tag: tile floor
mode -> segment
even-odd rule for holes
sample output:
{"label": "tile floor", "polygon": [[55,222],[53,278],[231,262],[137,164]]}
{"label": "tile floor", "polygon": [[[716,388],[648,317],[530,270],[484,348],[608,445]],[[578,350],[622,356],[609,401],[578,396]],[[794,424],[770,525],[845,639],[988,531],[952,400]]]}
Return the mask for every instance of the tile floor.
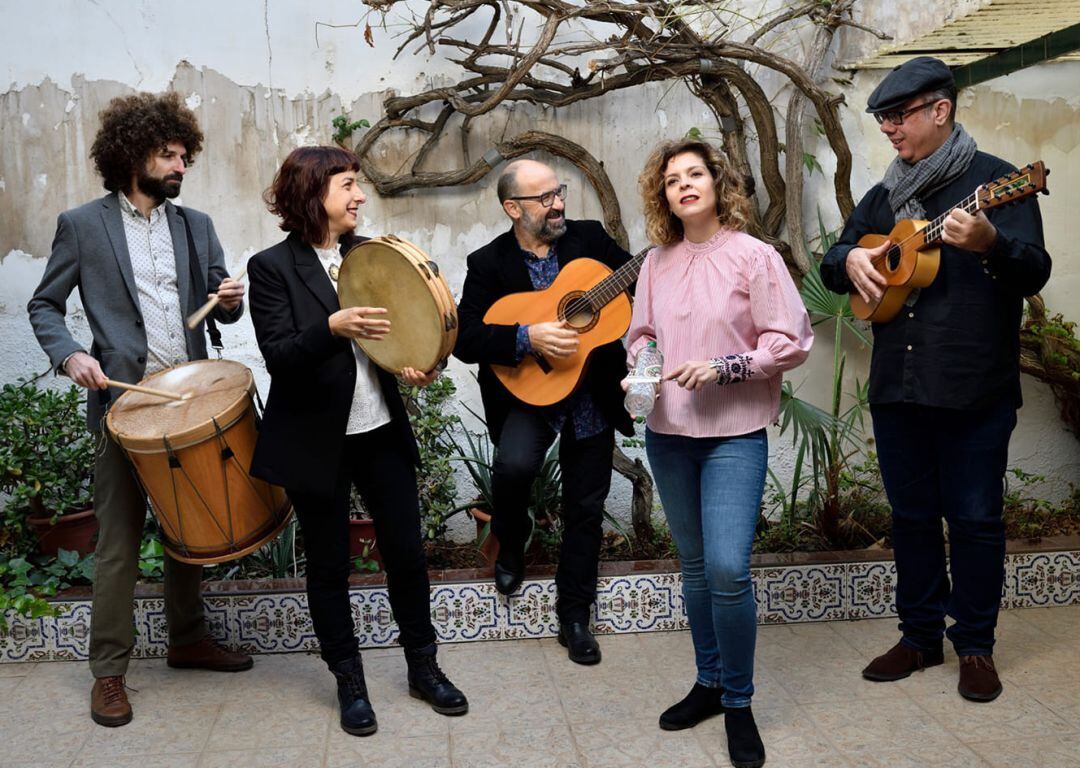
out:
{"label": "tile floor", "polygon": [[[365,652],[369,686],[381,728],[370,738],[353,738],[338,729],[332,680],[317,657],[301,654],[258,656],[253,671],[230,676],[169,670],[162,660],[134,661],[128,679],[136,719],[123,729],[96,727],[87,715],[90,681],[85,663],[0,664],[0,767],[242,768],[248,766],[351,768],[507,767],[592,768],[631,766],[686,768],[728,766],[722,717],[678,733],[661,732],[655,722],[660,711],[681,696],[693,681],[692,649],[688,632],[601,636],[604,663],[590,669],[571,664],[553,639],[447,645],[440,656],[443,666],[471,698],[472,712],[463,718],[443,718],[407,695],[404,660],[398,650],[382,649]],[[995,703],[974,705],[956,695],[957,659],[896,684],[871,684],[859,678],[860,667],[895,640],[895,619],[759,627],[756,713],[773,767],[834,766],[924,767],[1011,766],[1077,768],[1080,755],[1080,606],[1061,608],[1014,610],[1002,613],[996,657],[1006,692]]]}

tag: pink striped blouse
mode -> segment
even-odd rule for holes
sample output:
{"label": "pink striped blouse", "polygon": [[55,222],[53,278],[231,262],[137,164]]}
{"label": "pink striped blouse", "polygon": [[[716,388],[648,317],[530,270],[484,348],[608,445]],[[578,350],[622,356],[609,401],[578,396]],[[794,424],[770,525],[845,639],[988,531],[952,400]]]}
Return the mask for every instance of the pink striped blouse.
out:
{"label": "pink striped blouse", "polygon": [[646,423],[655,432],[695,437],[719,437],[746,434],[778,420],[782,372],[796,367],[806,359],[814,338],[808,314],[780,255],[772,247],[744,233],[723,228],[706,243],[681,242],[650,251],[639,276],[628,338],[628,364],[631,368],[639,350],[654,339],[663,356],[665,374],[686,362],[727,358],[732,368],[731,384],[710,384],[696,391],[685,390],[673,382],[661,382],[660,395]]}

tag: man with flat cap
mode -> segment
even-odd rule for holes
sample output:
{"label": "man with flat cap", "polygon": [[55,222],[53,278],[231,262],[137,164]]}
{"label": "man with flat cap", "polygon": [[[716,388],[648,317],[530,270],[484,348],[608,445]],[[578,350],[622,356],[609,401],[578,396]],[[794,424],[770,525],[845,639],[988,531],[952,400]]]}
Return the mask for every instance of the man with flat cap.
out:
{"label": "man with flat cap", "polygon": [[[886,280],[870,264],[891,244],[868,250],[856,245],[868,233],[886,234],[902,219],[932,220],[944,214],[940,269],[934,282],[913,294],[893,321],[874,324],[869,399],[884,486],[892,508],[900,641],[862,671],[868,681],[894,681],[943,662],[943,639],[947,635],[959,658],[959,694],[972,701],[993,701],[1002,691],[992,655],[1004,574],[1003,482],[1010,438],[1020,405],[1019,336],[1023,297],[1038,292],[1049,278],[1051,262],[1043,243],[1041,218],[1035,198],[975,215],[954,207],[982,185],[1016,169],[1008,163],[978,150],[974,139],[954,120],[957,90],[950,68],[936,58],[918,57],[895,68],[869,96],[868,109],[897,153],[880,183],[870,189],[847,221],[841,237],[824,258],[821,269],[826,286],[839,293],[857,292],[869,302],[878,299]],[[942,517],[948,524],[950,567],[947,571]],[[946,631],[946,614],[955,621]]]}

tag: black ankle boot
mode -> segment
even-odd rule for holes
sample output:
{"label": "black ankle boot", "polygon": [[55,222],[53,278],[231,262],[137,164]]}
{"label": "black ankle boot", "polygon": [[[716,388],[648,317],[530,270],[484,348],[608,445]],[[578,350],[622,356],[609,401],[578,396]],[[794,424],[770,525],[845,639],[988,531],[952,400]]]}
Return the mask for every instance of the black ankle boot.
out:
{"label": "black ankle boot", "polygon": [[725,727],[727,735],[729,756],[734,768],[759,768],[765,764],[766,755],[750,706],[739,708],[730,708],[725,710]]}
{"label": "black ankle boot", "polygon": [[330,669],[337,681],[337,691],[341,714],[340,723],[343,730],[353,735],[364,736],[372,734],[377,730],[377,723],[374,711],[369,701],[361,658],[356,656],[330,665]]}
{"label": "black ankle boot", "polygon": [[408,667],[408,680],[410,696],[429,702],[435,712],[446,715],[462,715],[468,712],[468,702],[464,694],[448,680],[436,662],[437,646],[433,643],[422,648],[412,650],[406,649],[405,654]]}
{"label": "black ankle boot", "polygon": [[696,682],[686,697],[663,712],[659,719],[660,728],[666,730],[680,730],[693,727],[706,719],[722,713],[724,709],[721,702],[723,688],[710,688]]}
{"label": "black ankle boot", "polygon": [[499,593],[508,596],[512,595],[520,586],[524,578],[525,567],[523,551],[506,544],[500,543],[500,549],[494,567],[494,581],[496,589]]}

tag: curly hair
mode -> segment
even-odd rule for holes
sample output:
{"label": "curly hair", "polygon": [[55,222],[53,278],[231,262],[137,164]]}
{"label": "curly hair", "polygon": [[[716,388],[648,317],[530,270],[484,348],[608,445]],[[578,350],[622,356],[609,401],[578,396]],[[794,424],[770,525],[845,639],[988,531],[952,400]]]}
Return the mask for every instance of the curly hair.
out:
{"label": "curly hair", "polygon": [[184,104],[175,92],[160,95],[144,93],[113,99],[100,114],[101,125],[89,153],[108,191],[129,191],[132,179],[152,155],[172,141],[183,144],[187,152],[186,162],[189,167],[202,147],[203,136],[194,113]]}
{"label": "curly hair", "polygon": [[326,194],[331,177],[342,172],[360,170],[359,160],[354,153],[335,146],[313,146],[294,149],[287,157],[276,174],[271,186],[264,193],[263,198],[270,212],[281,218],[280,228],[287,232],[296,232],[306,243],[318,245],[324,242],[328,233],[328,218],[322,201]]}
{"label": "curly hair", "polygon": [[694,153],[701,158],[713,178],[716,197],[716,212],[721,226],[744,231],[751,217],[751,207],[745,181],[734,169],[724,154],[710,143],[696,139],[685,138],[662,142],[651,153],[638,179],[638,187],[643,203],[647,238],[656,245],[669,245],[682,239],[684,235],[683,225],[669,207],[663,185],[664,171],[672,158],[683,153]]}

